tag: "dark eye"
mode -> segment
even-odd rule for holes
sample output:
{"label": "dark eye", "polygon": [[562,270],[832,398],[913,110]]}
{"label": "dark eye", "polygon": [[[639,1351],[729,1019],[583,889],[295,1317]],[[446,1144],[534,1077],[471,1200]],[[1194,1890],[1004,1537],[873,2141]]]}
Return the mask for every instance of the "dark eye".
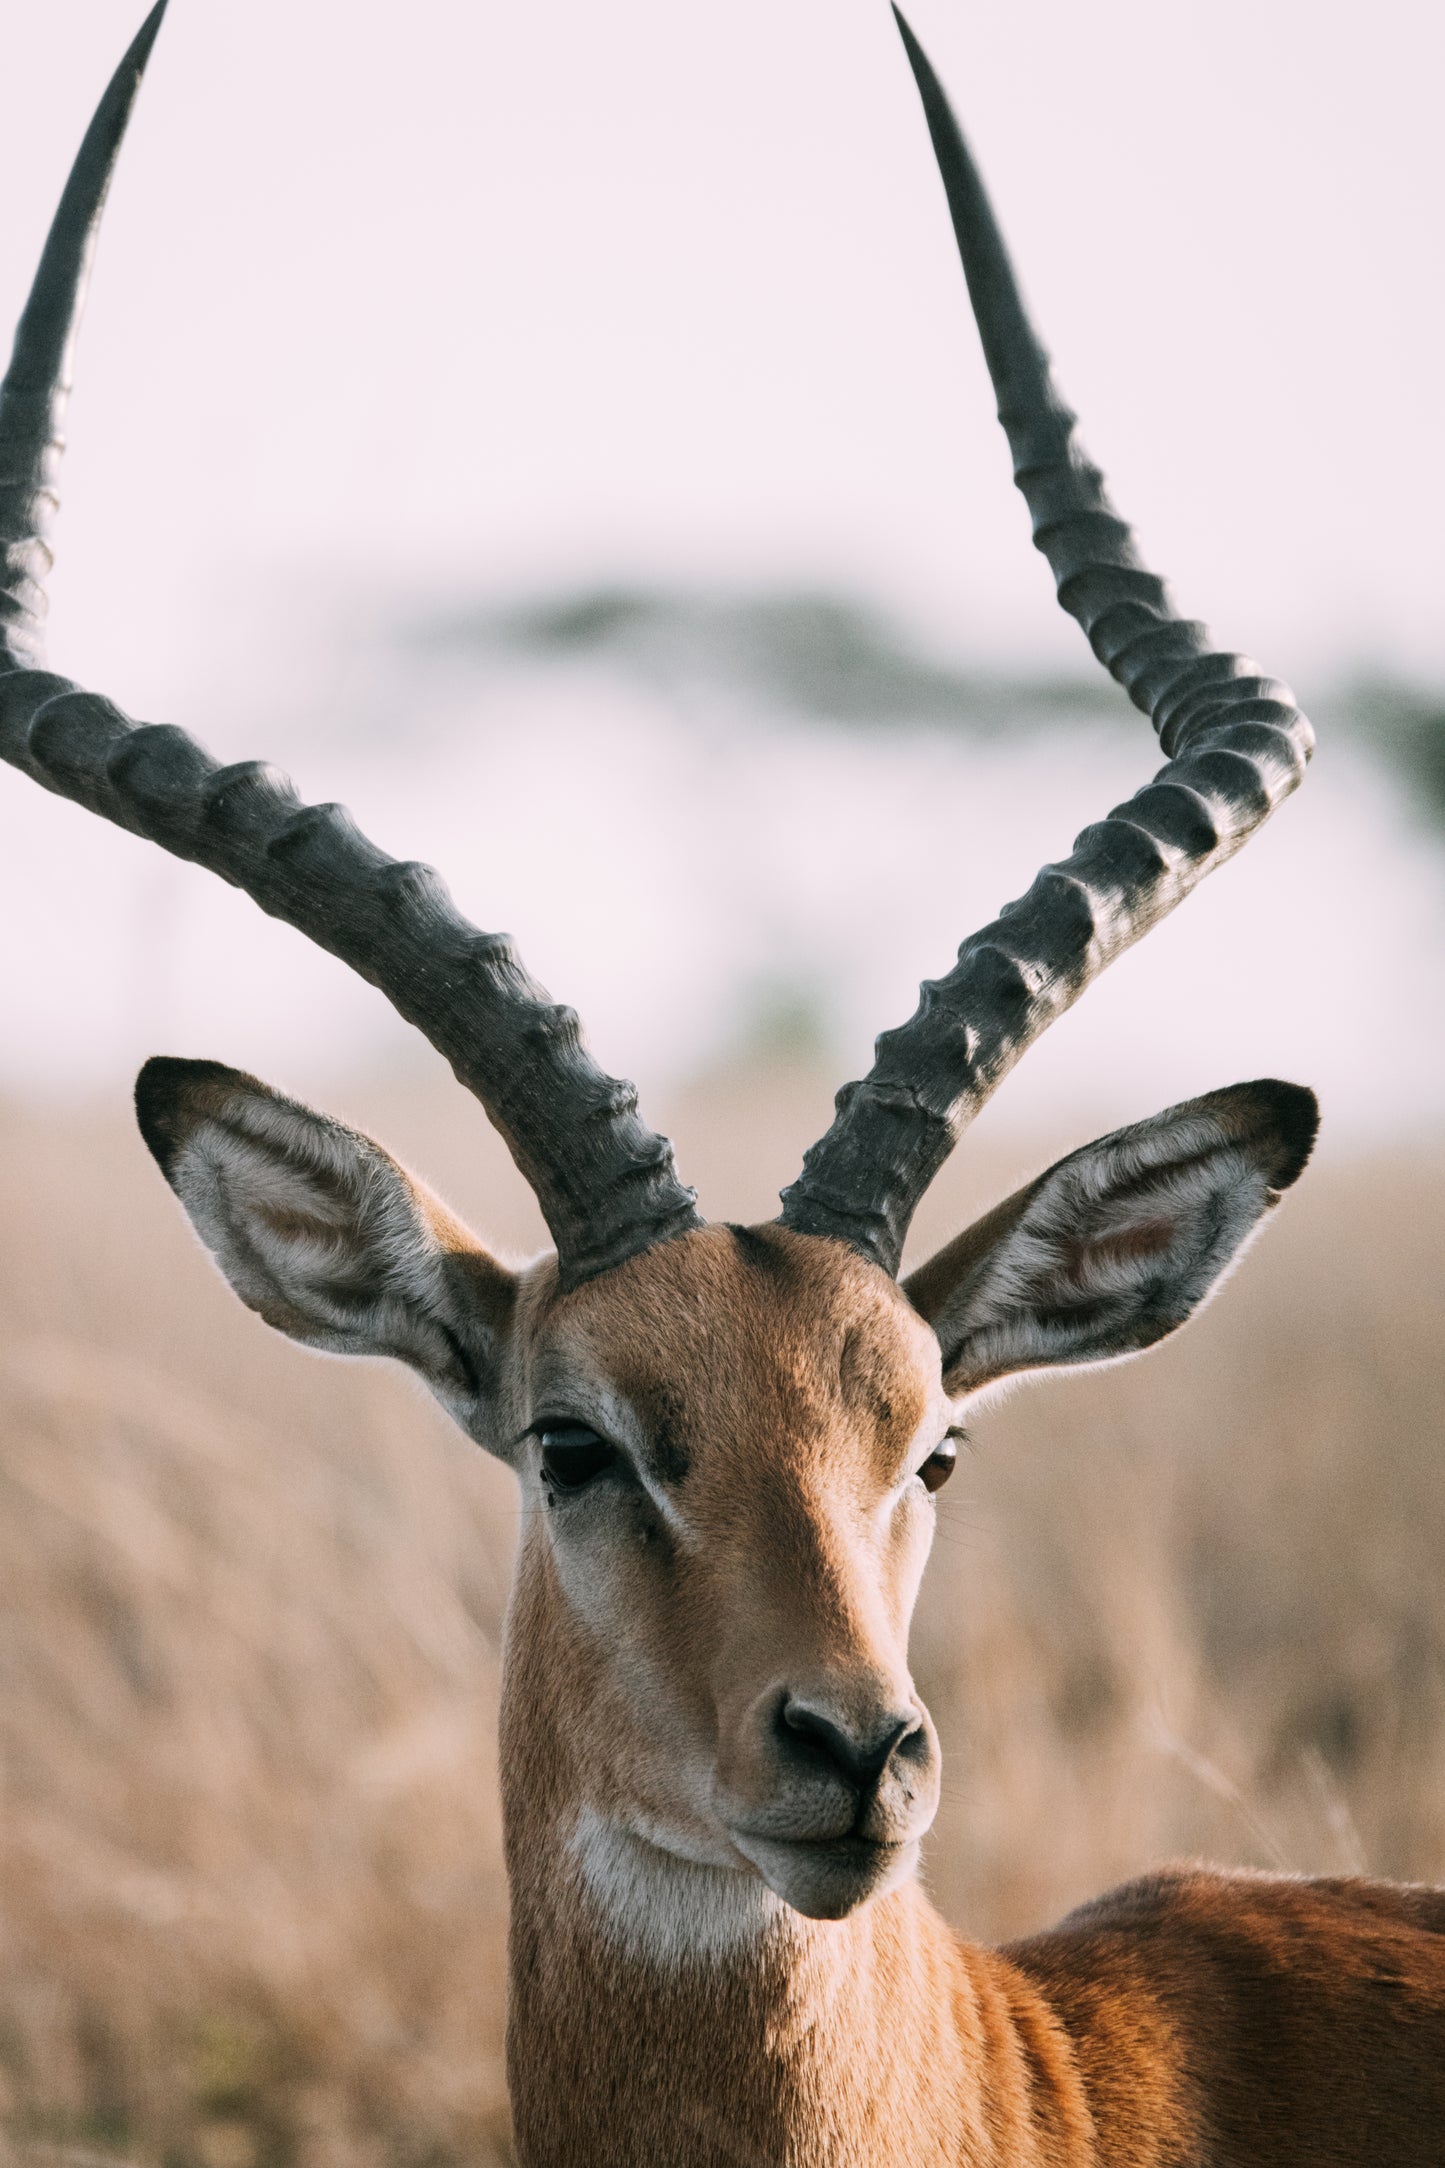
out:
{"label": "dark eye", "polygon": [[545,1478],[553,1490],[578,1491],[616,1463],[617,1451],[594,1431],[580,1424],[558,1423],[539,1426],[542,1466]]}
{"label": "dark eye", "polygon": [[957,1460],[957,1446],[951,1433],[921,1466],[918,1472],[926,1489],[931,1492],[938,1491],[954,1471]]}

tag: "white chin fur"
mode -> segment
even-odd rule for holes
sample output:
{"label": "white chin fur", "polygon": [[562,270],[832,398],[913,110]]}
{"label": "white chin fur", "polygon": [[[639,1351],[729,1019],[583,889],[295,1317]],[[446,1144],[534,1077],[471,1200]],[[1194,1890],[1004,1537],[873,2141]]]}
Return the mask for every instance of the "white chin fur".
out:
{"label": "white chin fur", "polygon": [[578,1811],[568,1850],[577,1867],[588,1905],[609,1942],[626,1956],[660,1966],[677,1967],[696,1961],[711,1961],[756,1947],[770,1931],[784,1929],[791,1916],[788,1906],[757,1876],[742,1869],[700,1864],[650,1842],[585,1805]]}

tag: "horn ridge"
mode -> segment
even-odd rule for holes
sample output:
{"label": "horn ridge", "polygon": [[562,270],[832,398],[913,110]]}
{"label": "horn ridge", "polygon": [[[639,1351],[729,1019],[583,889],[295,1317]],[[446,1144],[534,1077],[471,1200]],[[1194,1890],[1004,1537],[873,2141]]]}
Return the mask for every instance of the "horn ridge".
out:
{"label": "horn ridge", "polygon": [[0,397],[0,756],[41,784],[182,858],[208,868],[357,971],[424,1035],[483,1106],[537,1198],[557,1249],[560,1284],[569,1289],[654,1245],[702,1225],[692,1190],[679,1183],[669,1142],[642,1123],[633,1086],[605,1075],[587,1051],[575,1011],[556,1005],[527,973],[508,936],[479,932],[456,911],[445,885],[428,867],[394,861],[367,839],[340,805],[305,805],[282,772],[258,760],[222,767],[178,727],[135,724],[111,703],[42,668],[45,579],[72,359],[87,277],[107,190],[145,63],[166,9],[159,1],[113,77],[80,150],[48,238]]}
{"label": "horn ridge", "polygon": [[[1145,568],[1132,527],[1116,513],[1102,472],[1077,442],[1077,418],[1056,388],[1047,351],[1029,319],[1008,252],[974,160],[941,84],[906,19],[895,5],[893,12],[918,86],[997,400],[998,415],[1012,452],[1014,478],[1030,510],[1034,542],[1051,566],[1061,606],[1080,623],[1097,657],[1157,726],[1178,672],[1197,670],[1219,690],[1209,718],[1243,707],[1250,697],[1230,681],[1260,677],[1257,664],[1213,647],[1206,626],[1180,617],[1166,582]],[[1190,726],[1175,723],[1163,743],[1166,754],[1182,751],[1189,741]],[[1117,613],[1125,618],[1133,637],[1122,645],[1105,630]],[[1152,671],[1146,676],[1135,661],[1135,641],[1148,638]],[[1280,706],[1303,725],[1286,686]]]}
{"label": "horn ridge", "polygon": [[693,1191],[677,1181],[671,1145],[641,1122],[634,1086],[602,1073],[585,1048],[575,1011],[555,1005],[527,973],[508,936],[481,933],[457,913],[445,885],[431,869],[393,860],[367,840],[340,805],[305,805],[281,771],[257,761],[221,767],[181,729],[134,724],[109,702],[47,672],[0,673],[0,755],[49,789],[219,875],[358,972],[428,1039],[483,1106],[536,1195],[557,1248],[561,1283],[570,1288],[656,1243],[701,1225]]}
{"label": "horn ridge", "polygon": [[833,1126],[805,1155],[801,1176],[782,1193],[782,1221],[798,1231],[843,1239],[896,1275],[913,1210],[963,1130],[1022,1054],[1109,963],[1238,849],[1302,778],[1314,738],[1290,691],[1247,658],[1215,649],[1206,626],[1179,616],[1166,582],[1146,567],[1131,527],[1113,509],[1101,472],[1077,443],[1075,416],[1057,392],[1046,352],[1028,316],[992,207],[940,82],[897,6],[893,10],[923,104],[1018,485],[1030,508],[1035,542],[1051,566],[1060,603],[1081,626],[1098,658],[1154,723],[1169,761],[1147,786],[1079,836],[1068,859],[1043,868],[1026,894],[962,944],[952,971],[924,987],[913,1018],[879,1037],[869,1077],[839,1093]]}

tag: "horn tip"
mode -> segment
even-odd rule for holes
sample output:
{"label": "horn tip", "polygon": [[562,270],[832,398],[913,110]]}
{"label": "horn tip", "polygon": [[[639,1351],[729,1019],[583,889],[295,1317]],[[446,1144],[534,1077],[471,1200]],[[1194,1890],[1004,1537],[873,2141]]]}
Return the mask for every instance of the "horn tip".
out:
{"label": "horn tip", "polygon": [[921,70],[932,72],[921,44],[908,19],[896,0],[890,0],[893,17],[911,64],[916,74]]}
{"label": "horn tip", "polygon": [[146,40],[146,51],[156,37],[167,12],[170,0],[158,0],[143,22],[137,41]]}
{"label": "horn tip", "polygon": [[958,134],[958,124],[936,71],[916,33],[895,0],[891,0],[892,10],[910,68],[925,108],[936,149],[943,159],[941,136]]}
{"label": "horn tip", "polygon": [[156,0],[156,3],[144,20],[121,64],[123,70],[135,69],[138,73],[145,68],[166,14],[170,0]]}

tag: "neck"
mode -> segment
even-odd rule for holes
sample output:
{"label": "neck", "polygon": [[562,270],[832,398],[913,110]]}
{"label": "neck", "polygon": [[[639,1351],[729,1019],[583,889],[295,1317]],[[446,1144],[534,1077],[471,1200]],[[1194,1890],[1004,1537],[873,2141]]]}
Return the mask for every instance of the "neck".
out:
{"label": "neck", "polygon": [[815,1922],[795,1913],[750,1873],[696,1864],[638,1835],[586,1791],[558,1730],[510,1662],[502,1712],[504,1810],[511,1891],[509,2070],[519,2158],[528,2168],[621,2168],[652,2159],[679,2168],[735,2162],[881,2168],[1041,2168],[1091,2159],[1090,2127],[1066,2038],[1035,1993],[1004,1960],[955,1939],[914,1881],[865,1906],[844,1922]]}

